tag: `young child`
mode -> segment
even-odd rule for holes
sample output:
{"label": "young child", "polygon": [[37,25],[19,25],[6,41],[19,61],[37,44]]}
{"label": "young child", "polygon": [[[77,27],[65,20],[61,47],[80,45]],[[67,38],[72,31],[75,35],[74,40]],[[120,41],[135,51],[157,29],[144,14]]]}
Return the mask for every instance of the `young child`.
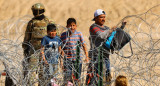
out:
{"label": "young child", "polygon": [[116,78],[115,82],[115,86],[127,86],[127,82],[128,82],[126,77],[122,75],[120,75]]}
{"label": "young child", "polygon": [[66,26],[68,29],[69,30],[61,34],[61,38],[63,45],[62,43],[64,54],[65,52],[66,58],[65,56],[64,60],[65,58],[64,65],[66,71],[70,71],[69,74],[65,74],[67,75],[65,79],[68,79],[68,81],[72,81],[72,77],[73,78],[71,74],[72,74],[72,71],[78,72],[80,77],[82,65],[81,61],[82,63],[82,56],[80,56],[81,60],[80,58],[79,71],[75,71],[77,69],[71,70],[75,67],[72,66],[75,65],[76,61],[76,50],[77,42],[79,41],[83,48],[83,52],[84,51],[86,57],[85,61],[88,62],[89,58],[88,57],[88,52],[86,46],[86,45],[83,38],[82,33],[77,31],[76,28],[77,30],[76,20],[73,18],[69,18],[67,21],[67,26]]}
{"label": "young child", "polygon": [[42,58],[46,67],[45,71],[46,75],[46,76],[48,79],[49,81],[52,77],[53,79],[55,75],[53,74],[56,74],[58,71],[58,61],[60,57],[60,63],[62,68],[63,66],[63,64],[62,59],[60,55],[62,55],[59,53],[63,52],[61,50],[61,39],[55,34],[57,33],[56,30],[56,26],[53,24],[49,24],[47,27],[47,36],[44,36],[41,42],[42,47],[41,52]]}

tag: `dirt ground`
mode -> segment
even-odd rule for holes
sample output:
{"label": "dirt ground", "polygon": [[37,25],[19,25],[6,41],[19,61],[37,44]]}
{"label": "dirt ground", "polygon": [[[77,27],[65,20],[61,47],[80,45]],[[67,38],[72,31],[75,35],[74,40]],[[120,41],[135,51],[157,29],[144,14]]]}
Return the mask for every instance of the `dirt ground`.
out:
{"label": "dirt ground", "polygon": [[[91,21],[93,19],[95,10],[99,9],[103,9],[106,13],[106,20],[105,25],[109,26],[110,27],[116,26],[124,17],[132,15],[138,15],[137,18],[140,14],[144,14],[142,16],[142,18],[146,20],[138,19],[140,18],[135,19],[133,17],[129,18],[127,18],[128,25],[126,31],[130,32],[131,35],[136,42],[140,44],[140,46],[150,45],[150,40],[148,41],[149,36],[145,35],[141,35],[141,33],[139,37],[136,37],[136,32],[150,33],[149,34],[154,38],[149,38],[152,39],[159,39],[160,35],[159,37],[160,32],[159,27],[160,22],[157,17],[153,16],[153,15],[157,14],[158,16],[160,13],[160,6],[159,6],[151,11],[145,15],[145,11],[146,12],[151,8],[160,4],[160,0],[0,0],[0,34],[9,39],[16,40],[17,40],[18,37],[18,43],[22,42],[24,34],[24,31],[26,27],[27,22],[33,17],[31,9],[32,5],[36,3],[42,3],[45,7],[45,12],[44,14],[54,21],[57,24],[61,25],[65,27],[67,19],[71,17],[76,18],[76,19],[78,23],[78,31],[81,31],[87,44],[88,49],[90,48],[89,43],[88,36],[89,38],[89,28],[92,23],[94,23],[95,22]],[[1,77],[0,78],[0,86],[4,86],[4,76],[3,76]],[[134,51],[136,52],[145,47],[139,47],[135,46],[134,49],[138,49]],[[15,25],[17,21],[22,23],[16,25],[22,29],[17,29]],[[0,65],[1,70],[3,70],[3,68],[1,64]],[[112,66],[113,69],[118,66]],[[117,61],[115,58],[112,62]],[[22,19],[25,21],[20,21],[18,20]],[[159,45],[156,46],[159,50]],[[16,32],[20,32],[20,34],[15,33]],[[0,36],[0,41],[2,37],[3,38],[4,37]],[[117,64],[119,63],[115,62],[116,65],[119,65]],[[159,71],[159,65],[157,68]],[[116,76],[116,72],[114,72],[114,73]],[[12,35],[11,32],[14,32]],[[153,22],[153,20],[157,20]],[[155,27],[153,28],[150,27]]]}

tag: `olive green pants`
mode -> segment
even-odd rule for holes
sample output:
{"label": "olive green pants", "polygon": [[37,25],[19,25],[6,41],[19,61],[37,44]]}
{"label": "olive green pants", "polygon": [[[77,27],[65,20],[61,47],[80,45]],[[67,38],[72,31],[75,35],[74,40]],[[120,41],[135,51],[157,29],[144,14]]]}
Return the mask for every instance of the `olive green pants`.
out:
{"label": "olive green pants", "polygon": [[28,78],[29,76],[28,81],[29,83],[27,84],[34,86],[38,83],[39,79],[38,80],[39,68],[39,64],[40,66],[39,61],[39,55],[37,56],[34,54],[32,54],[29,59],[28,68]]}

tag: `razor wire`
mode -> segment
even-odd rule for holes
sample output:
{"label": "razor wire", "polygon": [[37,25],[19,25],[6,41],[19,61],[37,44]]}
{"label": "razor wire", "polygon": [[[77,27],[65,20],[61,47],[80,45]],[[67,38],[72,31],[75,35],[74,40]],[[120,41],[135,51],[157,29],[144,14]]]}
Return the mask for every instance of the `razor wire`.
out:
{"label": "razor wire", "polygon": [[[160,5],[158,5],[153,7],[146,12],[138,15],[133,15],[124,17],[117,25],[117,27],[120,26],[121,22],[125,20],[129,21],[124,29],[127,33],[129,33],[132,39],[131,40],[133,54],[130,58],[123,58],[123,56],[130,56],[132,53],[131,54],[131,49],[129,44],[125,45],[120,51],[114,51],[114,53],[113,54],[107,51],[110,55],[110,62],[112,79],[110,85],[114,85],[115,80],[118,75],[124,75],[126,76],[128,80],[128,84],[132,86],[159,86],[160,82],[160,62],[159,64],[160,58],[160,35],[159,37],[160,32],[159,27],[160,29],[160,12],[155,9],[160,9]],[[70,75],[70,72],[73,72],[73,71],[65,71],[65,72],[61,69],[60,64],[53,66],[59,68],[55,74],[54,74],[49,75],[53,78],[47,77],[49,76],[44,73],[45,68],[50,68],[48,67],[43,66],[43,71],[38,67],[43,64],[42,60],[41,62],[37,59],[35,65],[28,70],[27,77],[24,77],[23,71],[23,67],[22,62],[25,62],[27,58],[38,58],[40,55],[40,50],[34,50],[33,46],[34,53],[33,55],[26,58],[24,58],[22,46],[22,43],[24,35],[24,31],[26,27],[25,25],[26,25],[31,17],[27,15],[21,18],[15,19],[14,18],[6,21],[0,21],[1,26],[0,31],[0,65],[2,69],[0,69],[0,73],[1,72],[5,71],[13,81],[15,85],[24,85],[22,86],[32,85],[37,83],[41,83],[42,86],[52,82],[54,82],[60,86],[61,86],[69,82],[63,77],[66,75]],[[79,79],[80,84],[73,80],[73,77],[71,77],[73,81],[69,84],[73,84],[77,86],[81,85],[85,86],[86,84],[86,77],[88,69],[88,63],[85,63],[82,59],[82,70],[81,75]],[[57,27],[60,33],[58,34],[60,34],[68,29],[62,26],[57,24]],[[29,85],[28,83],[32,72],[36,72],[37,73],[33,80]],[[44,76],[47,79],[42,81],[38,77],[38,73],[39,73],[42,71]],[[109,85],[106,82],[104,77],[102,77],[103,79],[103,85]],[[74,66],[72,65],[68,65],[74,70],[74,72],[77,72]],[[81,47],[82,57],[86,58],[83,52],[82,48]],[[2,85],[4,85],[4,82],[1,78],[0,83]],[[29,66],[30,64],[26,62],[25,67]],[[89,62],[94,64],[91,66],[94,66],[95,62]],[[70,63],[64,59],[62,59],[68,63]],[[49,70],[45,71],[49,73]],[[105,75],[104,71],[102,75]],[[90,85],[95,86],[95,84]],[[106,70],[105,68],[104,66],[104,70]],[[3,76],[0,77],[3,78]]]}

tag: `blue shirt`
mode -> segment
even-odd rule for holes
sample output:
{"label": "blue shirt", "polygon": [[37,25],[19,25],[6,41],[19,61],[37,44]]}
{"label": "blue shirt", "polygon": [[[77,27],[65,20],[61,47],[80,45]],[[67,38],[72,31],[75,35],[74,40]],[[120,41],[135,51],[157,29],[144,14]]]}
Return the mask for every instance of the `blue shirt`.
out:
{"label": "blue shirt", "polygon": [[45,48],[44,52],[45,56],[46,59],[49,64],[58,64],[58,60],[59,54],[58,47],[61,46],[61,39],[57,36],[56,36],[53,38],[52,38],[48,36],[44,36],[41,41],[41,45],[45,47]]}

